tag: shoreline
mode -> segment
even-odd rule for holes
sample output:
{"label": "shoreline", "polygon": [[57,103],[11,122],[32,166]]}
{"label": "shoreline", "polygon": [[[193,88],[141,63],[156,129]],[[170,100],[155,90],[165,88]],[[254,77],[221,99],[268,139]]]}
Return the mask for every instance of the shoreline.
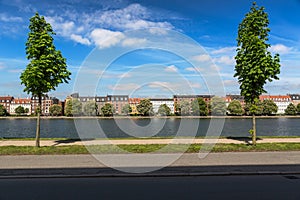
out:
{"label": "shoreline", "polygon": [[[83,116],[77,117],[57,116],[41,116],[41,119],[252,119],[252,116],[114,116],[110,117],[94,116]],[[280,115],[276,116],[256,116],[256,119],[268,119],[287,118],[299,118],[300,120],[300,115],[292,116],[285,116]],[[35,119],[38,117],[34,116],[1,116],[0,119]]]}

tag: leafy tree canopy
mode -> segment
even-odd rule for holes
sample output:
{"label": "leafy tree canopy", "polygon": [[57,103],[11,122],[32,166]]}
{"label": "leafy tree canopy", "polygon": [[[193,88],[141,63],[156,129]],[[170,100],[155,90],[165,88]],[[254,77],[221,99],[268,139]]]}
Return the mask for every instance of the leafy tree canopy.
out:
{"label": "leafy tree canopy", "polygon": [[18,115],[24,114],[25,112],[25,110],[23,106],[19,106],[15,109],[15,113]]}
{"label": "leafy tree canopy", "polygon": [[66,116],[77,116],[82,114],[82,103],[77,99],[71,99],[67,101],[65,111]]}
{"label": "leafy tree canopy", "polygon": [[230,102],[227,109],[228,110],[230,115],[239,115],[237,116],[243,115],[244,111],[240,102],[241,101],[235,100],[234,100]]}
{"label": "leafy tree canopy", "polygon": [[0,116],[4,116],[8,113],[7,112],[4,106],[0,104]]}
{"label": "leafy tree canopy", "polygon": [[95,101],[90,101],[86,103],[85,103],[83,107],[84,113],[86,115],[91,116],[95,116],[97,113],[98,107]]}
{"label": "leafy tree canopy", "polygon": [[101,109],[102,115],[105,116],[112,116],[114,112],[114,110],[113,105],[109,103],[105,103],[105,104]]}
{"label": "leafy tree canopy", "polygon": [[165,104],[161,104],[163,105],[160,105],[158,110],[158,114],[162,116],[169,116],[171,113],[171,109]]}
{"label": "leafy tree canopy", "polygon": [[288,115],[296,115],[297,114],[297,110],[296,106],[292,103],[291,102],[285,110],[285,114]]}
{"label": "leafy tree canopy", "polygon": [[226,115],[226,113],[227,109],[225,100],[223,98],[215,96],[211,100],[211,111],[212,115]]}
{"label": "leafy tree canopy", "polygon": [[247,13],[245,17],[238,27],[238,36],[237,41],[238,43],[237,54],[235,58],[236,62],[235,71],[234,77],[237,77],[240,84],[241,94],[245,99],[246,103],[254,103],[255,99],[258,99],[260,94],[265,93],[264,86],[268,80],[270,82],[274,79],[279,79],[277,75],[280,73],[280,65],[279,54],[275,54],[274,58],[268,50],[271,45],[267,43],[268,39],[268,33],[271,31],[268,27],[269,24],[268,15],[265,11],[264,7],[258,7],[254,2],[249,13]]}
{"label": "leafy tree canopy", "polygon": [[137,107],[137,111],[142,115],[144,116],[148,116],[152,114],[153,110],[152,112],[153,107],[152,109],[152,104],[149,99],[145,99],[141,100],[139,104],[135,107]]}
{"label": "leafy tree canopy", "polygon": [[278,110],[278,106],[275,104],[273,100],[266,99],[266,101],[265,99],[262,103],[263,107],[263,113],[261,114],[265,115],[269,115],[276,114]]}
{"label": "leafy tree canopy", "polygon": [[129,104],[125,104],[122,108],[122,113],[126,115],[127,115],[132,112],[132,109],[130,105]]}
{"label": "leafy tree canopy", "polygon": [[61,115],[62,111],[62,107],[61,106],[57,104],[54,104],[49,107],[49,111],[50,115],[54,116],[58,116]]}
{"label": "leafy tree canopy", "polygon": [[207,116],[208,114],[208,109],[207,104],[204,100],[204,99],[200,97],[201,98],[198,98],[193,101],[192,100],[191,107],[193,115]]}

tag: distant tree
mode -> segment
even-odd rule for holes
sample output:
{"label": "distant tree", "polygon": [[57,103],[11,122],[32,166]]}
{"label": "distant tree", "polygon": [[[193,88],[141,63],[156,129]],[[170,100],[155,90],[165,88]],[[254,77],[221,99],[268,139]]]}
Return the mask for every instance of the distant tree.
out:
{"label": "distant tree", "polygon": [[189,116],[191,113],[191,104],[186,100],[184,100],[179,103],[181,104],[177,104],[179,112],[180,115],[183,116]]}
{"label": "distant tree", "polygon": [[126,115],[129,115],[132,111],[132,109],[130,105],[129,104],[125,104],[122,108],[122,111],[121,112]]}
{"label": "distant tree", "polygon": [[4,106],[0,104],[0,116],[4,116],[7,115],[7,112]]}
{"label": "distant tree", "polygon": [[25,112],[26,114],[29,113],[29,108],[25,108]]}
{"label": "distant tree", "polygon": [[[53,39],[52,35],[55,34],[50,24],[46,22],[45,18],[37,13],[30,20],[29,30],[30,30],[26,44],[26,52],[27,58],[30,62],[22,73],[20,77],[21,83],[25,85],[24,91],[38,97],[38,107],[41,107],[42,103],[42,96],[50,91],[55,89],[59,84],[64,82],[67,83],[70,78],[71,73],[67,70],[66,59],[62,56],[61,52],[56,49],[53,43]],[[39,110],[37,119],[36,138],[36,146],[39,147],[40,145],[40,108]]]}
{"label": "distant tree", "polygon": [[113,116],[114,110],[113,105],[109,103],[105,103],[105,104],[101,109],[102,115],[105,116]]}
{"label": "distant tree", "polygon": [[145,99],[141,100],[139,104],[136,106],[137,110],[140,114],[144,116],[148,116],[152,114],[153,112],[152,104],[149,99]]}
{"label": "distant tree", "polygon": [[277,75],[280,73],[280,63],[279,54],[272,55],[268,50],[271,45],[267,43],[270,30],[268,27],[269,23],[268,14],[264,11],[264,7],[258,7],[254,1],[250,11],[248,12],[242,22],[240,23],[238,28],[237,47],[235,59],[236,61],[234,77],[237,77],[240,84],[241,95],[244,96],[245,102],[253,106],[251,109],[253,126],[250,132],[252,136],[252,144],[256,146],[256,126],[255,115],[256,103],[258,100],[260,95],[265,92],[264,87],[267,81],[277,80],[279,79]]}
{"label": "distant tree", "polygon": [[239,116],[243,115],[244,111],[242,107],[241,102],[237,100],[234,100],[230,102],[227,108],[227,111],[228,109],[230,115],[235,115]]}
{"label": "distant tree", "polygon": [[286,109],[285,110],[285,114],[288,115],[296,115],[297,113],[297,109],[293,103],[290,103]]}
{"label": "distant tree", "polygon": [[82,114],[82,103],[77,99],[71,99],[67,101],[65,111],[66,116],[78,116]]}
{"label": "distant tree", "polygon": [[257,100],[254,104],[248,103],[246,103],[244,110],[246,115],[252,116],[254,115],[259,116],[263,114],[263,106],[262,102],[258,100],[258,102]]}
{"label": "distant tree", "polygon": [[98,112],[98,107],[95,101],[90,101],[86,103],[85,103],[83,107],[84,114],[88,116],[96,116],[96,115]]}
{"label": "distant tree", "polygon": [[158,114],[162,116],[169,116],[171,113],[171,109],[165,104],[161,104],[163,105],[160,105],[158,110]]}
{"label": "distant tree", "polygon": [[297,114],[300,114],[300,103],[296,105],[298,106],[296,107],[297,109]]}
{"label": "distant tree", "polygon": [[57,116],[61,115],[62,111],[62,107],[61,106],[57,104],[54,104],[49,107],[49,112],[51,116]]}
{"label": "distant tree", "polygon": [[20,106],[19,105],[16,109],[15,107],[15,112],[17,115],[21,115],[25,113],[25,111],[24,107]]}
{"label": "distant tree", "polygon": [[271,115],[276,114],[278,110],[278,106],[275,104],[273,100],[266,100],[268,99],[264,100],[262,103],[263,107],[263,113],[261,114],[266,115]]}
{"label": "distant tree", "polygon": [[212,98],[210,103],[211,107],[211,111],[212,115],[223,116],[221,115],[226,115],[226,113],[227,109],[225,100],[223,98],[215,96],[215,97]]}
{"label": "distant tree", "polygon": [[193,102],[192,100],[191,106],[192,114],[196,116],[207,116],[209,111],[208,110],[208,106],[206,102],[205,102],[203,98],[199,97],[200,98],[196,98]]}

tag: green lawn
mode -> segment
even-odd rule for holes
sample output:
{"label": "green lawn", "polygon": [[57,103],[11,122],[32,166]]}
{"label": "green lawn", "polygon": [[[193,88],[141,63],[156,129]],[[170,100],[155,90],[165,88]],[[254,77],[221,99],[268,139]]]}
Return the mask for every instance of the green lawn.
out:
{"label": "green lawn", "polygon": [[[58,146],[42,147],[38,148],[30,146],[4,146],[0,147],[0,155],[52,155],[56,154],[60,155],[73,154],[78,154],[101,153],[105,154],[112,153],[124,153],[122,152],[143,153],[155,152],[160,153],[173,153],[180,152],[195,153],[199,152],[202,146],[198,144],[187,145],[179,144],[166,145],[160,144],[152,144],[148,145],[120,145],[116,146],[112,145],[95,145],[89,146],[87,151],[85,146],[78,145],[64,146]],[[300,143],[265,143],[263,144],[258,144],[254,146],[243,144],[216,144],[210,152],[250,152],[273,151],[300,151]],[[209,150],[205,145],[202,150]]]}

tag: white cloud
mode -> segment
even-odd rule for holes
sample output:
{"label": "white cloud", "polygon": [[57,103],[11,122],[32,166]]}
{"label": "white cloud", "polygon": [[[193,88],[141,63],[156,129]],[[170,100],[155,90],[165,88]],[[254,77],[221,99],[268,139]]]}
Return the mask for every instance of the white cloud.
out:
{"label": "white cloud", "polygon": [[223,82],[225,86],[234,86],[239,85],[237,81],[235,80],[224,80]]}
{"label": "white cloud", "polygon": [[143,38],[144,39],[138,38],[127,38],[123,40],[122,45],[125,46],[138,46],[143,44],[147,42],[147,40]]}
{"label": "white cloud", "polygon": [[140,86],[138,84],[132,83],[125,84],[123,83],[124,84],[112,85],[108,85],[108,89],[116,91],[130,91],[138,89]]}
{"label": "white cloud", "polygon": [[24,70],[20,69],[12,69],[7,71],[10,73],[20,73]]}
{"label": "white cloud", "polygon": [[209,55],[207,54],[202,54],[200,55],[194,56],[192,59],[199,62],[206,62],[210,60],[211,59]]}
{"label": "white cloud", "polygon": [[286,46],[282,44],[275,44],[277,45],[272,45],[269,49],[272,53],[287,54],[291,52],[292,48]]}
{"label": "white cloud", "polygon": [[223,47],[225,48],[221,48],[217,50],[212,51],[211,53],[214,54],[230,54],[235,52],[236,51],[236,47]]}
{"label": "white cloud", "polygon": [[125,73],[120,75],[119,74],[118,78],[128,78],[132,77],[132,75],[128,73]]}
{"label": "white cloud", "polygon": [[88,40],[90,39],[84,38],[82,36],[75,34],[71,34],[71,39],[78,43],[86,45],[90,45],[92,43]]}
{"label": "white cloud", "polygon": [[201,84],[197,83],[190,83],[190,85],[192,88],[196,88],[200,89],[201,88]]}
{"label": "white cloud", "polygon": [[205,71],[204,70],[203,68],[187,67],[189,68],[185,68],[186,71],[195,72]]}
{"label": "white cloud", "polygon": [[93,41],[94,41],[95,45],[99,47],[100,48],[107,48],[117,44],[118,43],[125,37],[123,33],[116,31],[116,32],[104,29],[96,29],[92,31],[90,36]]}
{"label": "white cloud", "polygon": [[8,15],[4,13],[0,13],[0,21],[5,22],[23,22],[23,19],[21,17],[9,16]]}
{"label": "white cloud", "polygon": [[171,66],[166,67],[164,71],[169,72],[177,72],[178,70],[178,69],[175,65],[171,65]]}
{"label": "white cloud", "polygon": [[229,65],[235,65],[235,61],[234,57],[226,56],[220,56],[222,57],[215,58],[214,61],[215,62],[222,64]]}

